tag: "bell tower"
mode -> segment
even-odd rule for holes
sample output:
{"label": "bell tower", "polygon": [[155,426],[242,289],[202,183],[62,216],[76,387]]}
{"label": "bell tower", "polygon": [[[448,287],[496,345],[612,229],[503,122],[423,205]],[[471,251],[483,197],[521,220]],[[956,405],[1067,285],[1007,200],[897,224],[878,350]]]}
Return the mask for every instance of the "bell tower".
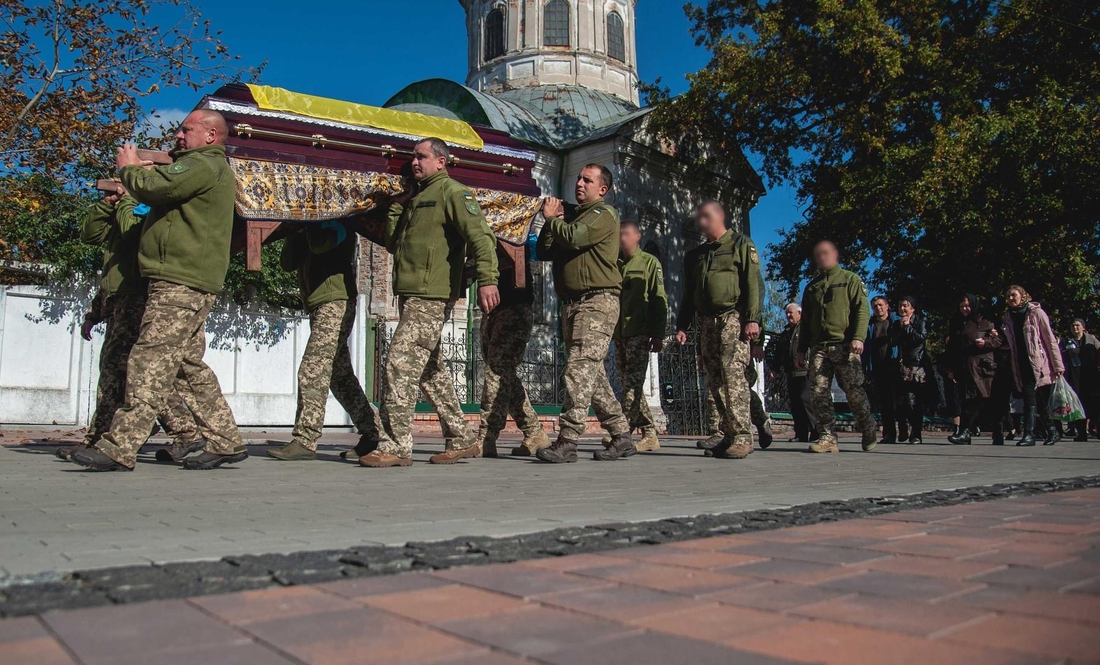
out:
{"label": "bell tower", "polygon": [[570,85],[596,90],[617,96],[635,105],[639,104],[637,61],[634,24],[636,0],[459,0],[466,12],[468,37],[468,66],[467,86],[488,93],[510,89],[549,85]]}

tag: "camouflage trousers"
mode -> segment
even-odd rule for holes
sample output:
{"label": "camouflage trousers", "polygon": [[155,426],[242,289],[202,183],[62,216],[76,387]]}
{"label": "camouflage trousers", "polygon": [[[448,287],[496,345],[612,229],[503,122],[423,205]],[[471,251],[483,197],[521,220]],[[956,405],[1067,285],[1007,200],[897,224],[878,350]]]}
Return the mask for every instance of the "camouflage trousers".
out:
{"label": "camouflage trousers", "polygon": [[373,410],[354,372],[348,341],[355,322],[356,304],[354,300],[338,300],[319,305],[310,312],[310,334],[298,371],[298,397],[293,440],[309,450],[316,450],[325,419],[327,398],[330,391],[349,415],[359,432],[374,440],[378,439],[378,429]]}
{"label": "camouflage trousers", "polygon": [[[116,411],[124,404],[128,361],[132,349],[138,338],[145,309],[145,296],[140,294],[114,295],[108,298],[97,298],[101,303],[97,318],[106,322],[106,327],[103,344],[100,351],[99,373],[96,408],[84,438],[83,446],[93,446],[109,428]],[[165,409],[158,414],[158,419],[167,434],[177,441],[189,441],[199,436],[199,429],[185,403],[185,397],[190,397],[190,387],[178,375],[168,395]]]}
{"label": "camouflage trousers", "polygon": [[835,423],[836,419],[832,393],[833,377],[845,393],[859,431],[865,435],[875,435],[877,429],[863,384],[864,376],[860,354],[852,353],[847,344],[814,346],[810,351],[808,359],[808,372],[814,415],[817,421],[819,437],[824,440],[836,440]]}
{"label": "camouflage trousers", "polygon": [[245,449],[232,413],[222,394],[216,376],[202,360],[206,349],[204,323],[217,296],[184,286],[163,281],[152,281],[139,334],[128,359],[125,405],[115,413],[110,429],[95,446],[105,454],[125,466],[134,467],[138,451],[147,439],[158,412],[165,410],[174,382],[183,380],[190,389],[189,407],[206,440],[205,451],[216,454],[228,454]]}
{"label": "camouflage trousers", "polygon": [[656,425],[649,408],[645,394],[645,384],[650,362],[650,338],[644,335],[615,340],[615,354],[616,366],[622,386],[622,395],[621,404],[624,415],[632,431],[638,428],[645,434],[656,434]]}
{"label": "camouflage trousers", "polygon": [[750,406],[751,398],[745,372],[750,360],[750,343],[741,339],[742,327],[738,311],[732,311],[717,317],[700,317],[700,350],[708,382],[708,388],[720,417],[722,433],[729,439],[732,445],[752,445]]}
{"label": "camouflage trousers", "polygon": [[[750,361],[746,366],[745,375],[746,383],[749,388],[750,410],[750,420],[753,426],[757,428],[763,427],[769,416],[765,410],[759,394],[752,387],[757,383],[757,372],[754,364]],[[722,420],[711,392],[708,390],[705,395],[706,423],[706,433],[710,436],[720,436],[724,434],[722,428]]]}
{"label": "camouflage trousers", "polygon": [[506,424],[509,414],[527,437],[541,431],[541,425],[518,375],[518,367],[523,358],[533,327],[533,313],[531,304],[518,304],[498,307],[483,318],[480,329],[482,353],[484,360],[484,385],[481,404],[481,434],[489,440],[495,440]]}
{"label": "camouflage trousers", "polygon": [[567,354],[564,376],[565,393],[559,423],[560,438],[576,442],[586,432],[586,419],[591,405],[601,425],[613,436],[626,434],[630,431],[620,404],[611,388],[604,364],[608,353],[611,337],[617,324],[619,313],[619,298],[617,294],[605,293],[592,296],[584,300],[564,303],[561,318],[562,334]]}
{"label": "camouflage trousers", "polygon": [[433,300],[403,296],[399,301],[400,319],[389,348],[384,370],[380,414],[381,426],[379,449],[383,452],[406,458],[411,457],[413,449],[412,428],[418,389],[422,389],[439,416],[440,426],[449,448],[462,449],[474,444],[475,440],[466,424],[452,380],[445,366],[440,345],[442,329],[454,306],[454,301]]}

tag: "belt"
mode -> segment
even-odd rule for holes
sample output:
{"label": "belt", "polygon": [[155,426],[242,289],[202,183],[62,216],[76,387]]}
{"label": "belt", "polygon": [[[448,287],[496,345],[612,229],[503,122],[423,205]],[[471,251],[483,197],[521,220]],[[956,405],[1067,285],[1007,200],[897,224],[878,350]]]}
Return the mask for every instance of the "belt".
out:
{"label": "belt", "polygon": [[815,349],[824,348],[831,348],[843,346],[849,342],[837,341],[835,342],[825,342],[816,344],[811,347]]}
{"label": "belt", "polygon": [[617,293],[612,289],[604,289],[602,290],[597,290],[588,292],[575,298],[565,298],[560,300],[565,304],[575,304],[583,302],[600,295],[615,294]]}

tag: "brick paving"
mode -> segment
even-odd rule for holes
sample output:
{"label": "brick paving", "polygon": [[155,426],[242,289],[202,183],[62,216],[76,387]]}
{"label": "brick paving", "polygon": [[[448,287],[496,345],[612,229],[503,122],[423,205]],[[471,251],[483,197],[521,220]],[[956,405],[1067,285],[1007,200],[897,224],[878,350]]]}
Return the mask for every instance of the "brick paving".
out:
{"label": "brick paving", "polygon": [[276,588],[194,598],[53,612],[0,621],[0,664],[287,665],[291,663],[321,665],[385,663],[598,665],[691,663],[885,665],[1100,664],[1100,488],[882,514],[868,518],[547,559]]}

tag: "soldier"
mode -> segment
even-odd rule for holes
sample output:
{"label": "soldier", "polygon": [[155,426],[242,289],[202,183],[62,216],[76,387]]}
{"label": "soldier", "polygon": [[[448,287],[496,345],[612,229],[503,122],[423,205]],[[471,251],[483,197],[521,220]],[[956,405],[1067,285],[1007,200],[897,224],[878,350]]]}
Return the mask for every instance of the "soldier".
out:
{"label": "soldier", "polygon": [[411,167],[416,184],[394,200],[390,208],[385,238],[387,250],[394,255],[393,291],[399,298],[400,320],[389,349],[384,372],[379,448],[359,458],[361,466],[380,468],[411,465],[413,448],[412,427],[418,387],[422,388],[437,412],[448,450],[429,459],[434,464],[452,464],[461,459],[480,456],[481,452],[465,421],[454,386],[444,364],[440,344],[441,331],[461,293],[467,244],[471,247],[476,265],[479,307],[488,315],[499,303],[496,241],[472,192],[449,176],[446,167],[451,154],[445,142],[431,137],[415,145]]}
{"label": "soldier", "polygon": [[116,412],[108,432],[92,447],[73,453],[74,462],[98,471],[133,470],[138,452],[148,437],[158,412],[164,409],[178,375],[190,386],[193,397],[188,403],[198,422],[203,424],[202,453],[181,459],[185,469],[211,469],[246,459],[248,455],[230,409],[221,392],[216,376],[202,360],[205,350],[205,320],[223,285],[228,266],[234,213],[235,182],[225,158],[224,142],[228,132],[224,118],[215,111],[197,110],[187,116],[178,131],[173,164],[145,170],[132,143],[118,149],[116,161],[123,186],[139,200],[151,206],[140,235],[138,253],[139,274],[151,281],[139,335],[128,360],[125,405]]}
{"label": "soldier", "polygon": [[[773,425],[769,415],[764,408],[763,403],[755,388],[758,378],[755,363],[750,361],[745,370],[745,379],[749,389],[750,409],[750,420],[757,433],[759,444],[762,449],[768,449],[774,440]],[[704,456],[711,456],[711,451],[726,437],[722,431],[722,421],[712,395],[708,390],[705,400],[706,423],[708,438],[696,442],[697,447],[706,451]],[[762,348],[754,344],[751,348],[750,355],[751,361],[759,360]],[[701,355],[698,362],[702,363]]]}
{"label": "soldier", "polygon": [[341,222],[332,221],[313,226],[285,240],[281,256],[282,269],[297,271],[301,299],[310,317],[310,334],[298,372],[298,398],[296,418],[291,442],[279,449],[269,451],[268,456],[287,461],[316,459],[317,441],[321,435],[325,417],[327,397],[330,390],[351,417],[362,436],[354,451],[355,460],[377,448],[379,434],[373,411],[354,372],[348,342],[355,320],[357,292],[356,265],[357,234],[349,233]]}
{"label": "soldier", "polygon": [[484,383],[481,405],[481,418],[477,439],[484,457],[498,457],[496,442],[510,414],[524,435],[524,441],[510,452],[515,456],[532,456],[551,443],[543,428],[518,375],[518,368],[523,358],[533,327],[533,306],[534,299],[530,262],[524,263],[525,279],[523,287],[515,287],[515,263],[497,246],[497,260],[501,271],[498,287],[500,304],[481,320],[480,338],[484,368]]}
{"label": "soldier", "polygon": [[708,386],[722,420],[723,440],[711,450],[715,457],[741,459],[752,453],[750,392],[746,372],[750,359],[750,342],[760,335],[760,321],[763,304],[763,282],[757,250],[751,239],[727,228],[724,208],[717,201],[707,201],[697,208],[696,223],[707,241],[686,254],[684,266],[684,294],[677,320],[677,342],[684,345],[687,340],[687,331],[698,313],[700,328],[700,349],[708,380]]}
{"label": "soldier", "polygon": [[552,446],[537,452],[538,459],[551,463],[576,462],[578,441],[586,430],[586,418],[591,404],[601,424],[612,435],[610,446],[594,453],[594,459],[608,461],[629,457],[637,452],[621,407],[610,386],[604,365],[612,335],[618,322],[621,276],[618,269],[619,246],[617,235],[620,226],[617,212],[603,200],[613,185],[612,173],[600,164],[590,164],[581,169],[574,193],[579,204],[570,222],[563,219],[564,208],[560,199],[548,198],[541,209],[546,220],[538,240],[538,256],[552,261],[555,289],[562,303],[561,327],[567,356],[564,374],[565,394],[559,419],[559,436]]}
{"label": "soldier", "polygon": [[[642,439],[634,445],[639,452],[652,452],[660,449],[655,422],[645,398],[644,385],[650,362],[650,353],[659,353],[662,349],[668,310],[661,265],[656,257],[640,249],[641,232],[636,221],[624,219],[620,225],[620,254],[618,265],[622,280],[619,321],[614,334],[616,366],[622,386],[622,409],[631,429],[642,429]],[[612,440],[608,437],[602,441],[608,447]]]}
{"label": "soldier", "polygon": [[858,275],[839,267],[837,247],[831,241],[822,240],[814,247],[813,256],[819,275],[806,286],[802,302],[803,316],[795,367],[808,369],[808,380],[811,386],[814,414],[817,420],[819,440],[809,447],[810,453],[839,453],[838,441],[834,430],[835,416],[831,388],[834,376],[846,395],[857,425],[862,434],[863,451],[871,451],[877,444],[877,429],[863,385],[864,377],[861,360],[869,318],[869,307],[866,289]]}

